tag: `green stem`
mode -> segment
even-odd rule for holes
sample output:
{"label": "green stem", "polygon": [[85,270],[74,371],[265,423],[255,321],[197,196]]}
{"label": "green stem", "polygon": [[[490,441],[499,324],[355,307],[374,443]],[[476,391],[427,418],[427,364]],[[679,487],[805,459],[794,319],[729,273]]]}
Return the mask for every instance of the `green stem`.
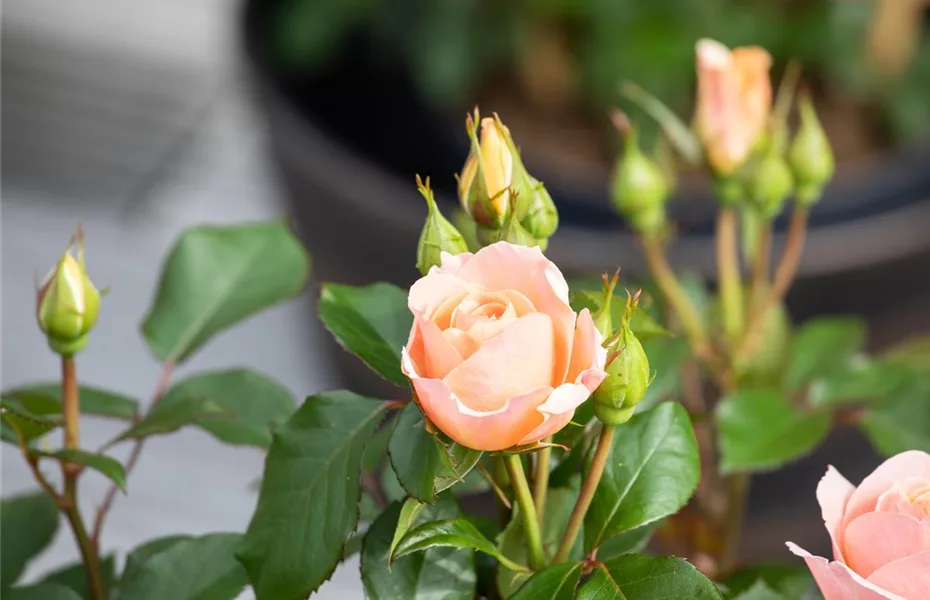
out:
{"label": "green stem", "polygon": [[719,565],[720,572],[725,573],[732,569],[735,560],[738,555],[739,545],[742,530],[742,526],[748,495],[750,479],[748,473],[739,473],[731,476],[726,482],[727,492],[727,510],[723,533],[723,551]]}
{"label": "green stem", "polygon": [[615,427],[604,423],[590,467],[584,481],[579,495],[565,530],[558,550],[553,560],[553,565],[567,561],[583,524],[583,520],[589,508],[595,492],[601,478],[610,453]]}
{"label": "green stem", "polygon": [[535,507],[520,456],[516,454],[509,454],[504,457],[515,495],[515,499],[519,506],[524,522],[530,566],[534,571],[542,569],[545,565],[540,529]]}
{"label": "green stem", "polygon": [[722,207],[718,213],[716,240],[716,254],[719,291],[724,331],[730,343],[734,343],[740,335],[744,319],[744,311],[740,276],[737,233],[737,221],[735,209],[731,207]]}
{"label": "green stem", "polygon": [[[550,466],[552,449],[551,446],[546,446],[537,453],[535,474],[534,481],[534,495],[536,512],[541,526],[543,518],[547,494],[550,472]],[[543,443],[551,443],[551,437],[544,439]]]}

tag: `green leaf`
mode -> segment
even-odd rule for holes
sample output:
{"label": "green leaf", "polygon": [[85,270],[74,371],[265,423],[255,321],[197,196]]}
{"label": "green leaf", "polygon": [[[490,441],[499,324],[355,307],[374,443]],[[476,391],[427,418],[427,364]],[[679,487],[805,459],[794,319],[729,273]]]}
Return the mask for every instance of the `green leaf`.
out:
{"label": "green leaf", "polygon": [[120,597],[135,600],[163,600],[169,598],[173,600],[232,600],[240,594],[248,582],[245,570],[235,559],[234,551],[241,539],[241,535],[232,533],[216,533],[186,540],[180,540],[145,560],[132,577],[122,580],[119,585]]}
{"label": "green leaf", "polygon": [[4,592],[3,600],[81,600],[81,597],[73,590],[68,587],[59,584],[51,583],[42,583],[33,586],[14,588]]}
{"label": "green leaf", "polygon": [[362,461],[362,470],[366,472],[371,472],[377,470],[381,465],[387,454],[389,443],[397,423],[398,418],[390,418],[386,420],[372,437],[366,446]]}
{"label": "green leaf", "polygon": [[915,374],[909,366],[888,360],[872,361],[864,357],[852,360],[836,374],[812,381],[808,393],[808,402],[811,406],[820,408],[859,402],[879,401],[896,395],[899,390],[909,385]]}
{"label": "green leaf", "polygon": [[930,371],[930,336],[926,335],[909,339],[889,350],[885,355],[888,359],[897,363],[906,365],[917,370],[924,371]]}
{"label": "green leaf", "polygon": [[685,505],[697,485],[700,473],[698,449],[689,417],[684,408],[676,403],[666,402],[649,411],[636,415],[627,423],[617,427],[606,466],[584,521],[584,548],[588,553],[609,538],[621,533],[647,525],[676,512]]}
{"label": "green leaf", "polygon": [[356,354],[375,371],[398,386],[405,387],[408,382],[400,368],[401,350],[408,338],[413,318],[407,306],[407,292],[391,284],[378,283],[363,287],[354,287],[327,283],[322,286],[318,308],[320,319],[335,338],[345,349]]}
{"label": "green leaf", "polygon": [[777,592],[761,581],[757,581],[750,589],[732,596],[732,600],[788,600],[787,597]]}
{"label": "green leaf", "polygon": [[[440,598],[444,600],[471,600],[476,596],[475,553],[461,551],[455,548],[434,548],[397,559],[389,566],[389,557],[393,538],[401,511],[401,504],[395,501],[371,526],[364,538],[361,557],[361,574],[366,596],[370,600],[387,600],[423,598]],[[449,494],[438,495],[435,504],[425,506],[416,519],[417,524],[430,520],[462,517],[461,512]]]}
{"label": "green leaf", "polygon": [[61,414],[50,413],[48,403],[50,399],[46,396],[29,393],[21,393],[14,396],[4,395],[0,400],[0,417],[5,426],[4,440],[16,445],[20,445],[20,438],[28,442],[62,425]]}
{"label": "green leaf", "polygon": [[860,422],[861,429],[880,453],[890,456],[909,450],[917,449],[930,452],[930,389],[930,373],[924,373],[914,377],[910,384],[904,387],[892,396],[867,408]]}
{"label": "green leaf", "polygon": [[[99,388],[88,386],[79,386],[80,411],[82,414],[128,420],[132,420],[138,411],[138,401],[120,394]],[[32,394],[52,399],[56,406],[55,410],[48,412],[61,413],[61,383],[44,383],[24,386],[4,394],[15,396],[22,394]]]}
{"label": "green leaf", "polygon": [[616,600],[621,599],[650,600],[722,600],[722,596],[713,583],[692,565],[683,559],[665,556],[652,558],[636,554],[628,554],[604,562],[595,569],[591,576],[579,591],[578,600]]}
{"label": "green leaf", "polygon": [[651,524],[621,533],[605,540],[598,548],[597,557],[601,560],[605,560],[626,554],[637,552],[641,552],[648,544],[649,540],[661,521],[658,521]]}
{"label": "green leaf", "polygon": [[76,464],[93,469],[111,480],[125,493],[126,489],[126,475],[122,463],[109,456],[77,449],[63,449],[51,452],[37,451],[33,453],[42,457],[49,458],[64,462]]}
{"label": "green leaf", "polygon": [[846,364],[851,357],[863,347],[866,333],[864,324],[859,319],[843,317],[826,317],[808,321],[798,329],[790,354],[790,359],[783,382],[786,389],[793,390],[818,377],[828,376],[837,372]]}
{"label": "green leaf", "polygon": [[446,547],[478,550],[495,558],[507,568],[517,571],[527,568],[517,564],[505,557],[492,542],[485,537],[471,522],[463,518],[456,518],[427,522],[408,532],[396,546],[394,557],[399,558],[412,553],[439,547]]}
{"label": "green leaf", "polygon": [[4,588],[14,585],[30,561],[43,551],[53,538],[58,528],[59,516],[58,509],[53,500],[43,492],[6,498],[0,504],[0,587]]}
{"label": "green leaf", "polygon": [[687,341],[681,338],[657,338],[648,341],[643,344],[654,378],[649,386],[643,399],[636,407],[637,412],[643,412],[650,409],[663,400],[673,399],[680,394],[681,386],[681,365],[691,356]]}
{"label": "green leaf", "polygon": [[194,536],[182,535],[172,535],[147,541],[130,552],[127,557],[121,580],[125,582],[137,576],[146,562],[152,557],[170,548],[179,542],[193,540]]}
{"label": "green leaf", "polygon": [[[541,532],[544,554],[547,560],[552,558],[556,552],[579,494],[578,489],[563,487],[555,487],[549,489],[541,523]],[[523,565],[528,562],[527,544],[523,520],[518,505],[515,504],[509,523],[499,537],[498,544],[502,553],[513,562]],[[503,598],[508,598],[517,592],[532,575],[523,569],[511,570],[499,564],[496,579],[498,590]],[[581,558],[581,545],[579,540],[571,555],[574,558]]]}
{"label": "green leaf", "polygon": [[213,400],[201,397],[193,397],[175,403],[166,409],[152,410],[139,422],[109,442],[105,447],[109,447],[123,440],[146,437],[170,433],[188,425],[198,424],[204,418],[231,418],[226,411]]}
{"label": "green leaf", "polygon": [[188,378],[171,387],[161,400],[150,412],[149,417],[163,411],[171,411],[187,402],[211,402],[220,408],[224,414],[216,417],[205,416],[198,419],[195,423],[225,443],[257,446],[266,449],[271,443],[273,430],[293,413],[295,404],[291,393],[279,383],[257,372],[247,369],[233,369],[199,374]]}
{"label": "green leaf", "polygon": [[[86,600],[90,600],[90,588],[87,581],[85,568],[83,563],[79,562],[59,569],[44,576],[41,583],[46,584],[55,584],[67,587]],[[111,590],[116,579],[115,555],[109,555],[101,560],[101,569],[106,589]]]}
{"label": "green leaf", "polygon": [[731,594],[735,595],[747,592],[760,582],[773,591],[790,599],[798,599],[814,587],[814,581],[808,569],[804,565],[770,563],[768,564],[758,564],[738,571],[729,577],[723,582]]}
{"label": "green leaf", "polygon": [[387,403],[345,391],[334,391],[311,396],[276,433],[267,457],[258,505],[238,553],[238,558],[246,567],[258,599],[284,600],[305,598],[327,580],[341,558],[344,543],[357,524],[362,454],[367,443],[384,415]]}
{"label": "green leaf", "polygon": [[173,247],[163,267],[156,297],[142,325],[142,331],[153,354],[163,361],[182,362],[214,335],[251,315],[293,296],[302,290],[308,278],[309,260],[305,250],[283,220],[230,227],[203,226],[186,230]]}
{"label": "green leaf", "polygon": [[389,549],[389,558],[392,558],[395,550],[399,542],[414,525],[419,515],[427,505],[414,498],[407,498],[401,508],[397,521],[397,525]]}
{"label": "green leaf", "polygon": [[806,412],[793,407],[779,391],[762,389],[749,389],[738,391],[724,398],[717,407],[715,417],[718,426],[722,473],[741,471],[758,471],[775,468],[812,451],[824,438],[829,430],[831,419],[828,412]]}
{"label": "green leaf", "polygon": [[426,431],[424,419],[418,407],[410,402],[401,412],[389,445],[389,452],[391,463],[399,481],[409,495],[425,503],[432,502],[436,494],[450,487],[461,480],[479,461],[482,453],[453,443],[445,445],[434,436]]}
{"label": "green leaf", "polygon": [[[645,310],[640,309],[635,311],[631,319],[630,326],[634,333],[641,342],[657,337],[671,335],[669,331],[656,322]],[[593,314],[600,310],[604,300],[604,291],[580,291],[573,294],[571,300],[571,306],[578,313],[584,308],[588,308]],[[611,304],[611,318],[614,329],[619,328],[623,317],[626,311],[626,303],[625,290],[618,290],[614,294]]]}
{"label": "green leaf", "polygon": [[574,599],[574,593],[580,579],[583,563],[579,562],[574,562],[550,566],[536,573],[523,584],[515,595],[511,596],[512,600],[570,600]]}

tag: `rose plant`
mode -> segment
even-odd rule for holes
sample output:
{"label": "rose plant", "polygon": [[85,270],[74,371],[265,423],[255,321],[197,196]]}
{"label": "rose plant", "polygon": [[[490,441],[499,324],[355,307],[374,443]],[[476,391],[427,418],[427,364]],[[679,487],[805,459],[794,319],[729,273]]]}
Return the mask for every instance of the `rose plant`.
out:
{"label": "rose plant", "polygon": [[[427,180],[416,180],[428,208],[414,263],[422,276],[407,290],[383,282],[361,287],[321,283],[318,316],[335,339],[398,389],[388,401],[343,390],[313,393],[296,408],[289,392],[264,375],[245,369],[211,371],[175,381],[173,371],[222,330],[303,290],[310,260],[284,222],[196,228],[183,233],[164,262],[158,290],[140,331],[163,370],[149,406],[79,380],[76,356],[92,349],[92,328],[107,308],[88,273],[81,231],[37,291],[37,321],[62,366],[61,380],[6,390],[2,396],[2,440],[23,456],[41,491],[2,501],[0,592],[14,600],[134,599],[231,600],[248,588],[260,600],[298,600],[317,592],[342,560],[358,553],[367,599],[681,599],[797,600],[819,586],[827,598],[930,598],[928,555],[930,491],[930,382],[926,342],[915,342],[875,357],[863,353],[864,326],[855,319],[832,317],[792,326],[782,305],[801,255],[808,213],[832,175],[833,155],[810,101],[801,93],[799,131],[787,128],[799,70],[788,68],[772,103],[769,56],[762,48],[729,49],[707,39],[697,45],[698,104],[694,132],[657,99],[629,83],[625,88],[660,125],[679,160],[705,164],[719,194],[716,292],[670,268],[664,251],[673,231],[666,218],[674,164],[640,147],[636,126],[620,111],[613,115],[626,144],[611,185],[616,208],[639,234],[652,280],[568,280],[544,252],[558,225],[558,211],[545,186],[528,172],[509,130],[498,116],[467,115],[470,150],[458,179],[461,209],[455,225],[443,215]],[[267,453],[257,506],[245,532],[165,537],[144,543],[117,562],[102,536],[107,515],[150,436],[169,434],[183,427],[200,427],[223,443],[253,446]],[[859,427],[889,460],[856,489],[831,469],[817,491],[834,547],[833,563],[790,546],[808,562],[813,578],[798,564],[746,565],[739,559],[740,532],[751,474],[783,465],[815,449],[834,425]],[[19,581],[29,563],[49,542],[63,517],[77,543],[81,561],[28,584]],[[84,414],[126,421],[124,430],[99,449],[82,446],[79,423]],[[89,520],[79,501],[79,482],[89,468],[113,480],[113,487]],[[794,196],[790,229],[774,274],[769,274],[773,220]],[[118,443],[133,448],[125,465],[108,452]],[[48,440],[60,428],[60,448]]]}

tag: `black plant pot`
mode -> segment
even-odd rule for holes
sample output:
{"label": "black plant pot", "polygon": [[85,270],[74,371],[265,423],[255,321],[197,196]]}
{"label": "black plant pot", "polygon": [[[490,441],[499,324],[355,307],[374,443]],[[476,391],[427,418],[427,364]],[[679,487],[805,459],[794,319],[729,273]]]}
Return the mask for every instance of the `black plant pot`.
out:
{"label": "black plant pot", "polygon": [[[257,106],[267,124],[271,153],[304,238],[314,257],[316,280],[358,284],[383,280],[405,285],[416,279],[415,248],[426,209],[413,184],[414,174],[432,175],[441,205],[449,209],[455,205],[452,173],[460,169],[468,147],[460,123],[466,107],[451,114],[438,112],[420,99],[400,63],[373,51],[363,32],[354,35],[339,54],[312,75],[292,76],[277,68],[266,52],[268,15],[277,2],[248,0],[243,11],[244,60]],[[799,278],[787,301],[795,320],[821,314],[857,314],[870,320],[873,344],[888,344],[916,331],[930,330],[930,314],[925,309],[930,298],[930,145],[930,141],[877,154],[862,164],[842,165],[820,204],[814,209]],[[605,181],[584,189],[563,185],[558,175],[529,168],[546,183],[559,205],[561,224],[546,253],[569,275],[583,275],[614,270],[619,263],[630,276],[646,272],[636,240],[609,208]],[[837,432],[814,458],[794,468],[755,480],[756,507],[777,506],[785,497],[785,481],[804,482],[790,491],[807,494],[800,533],[822,542],[812,491],[827,459],[838,458],[855,476],[876,460],[862,440],[851,432]],[[710,195],[688,191],[673,199],[671,211],[676,221],[684,224],[669,251],[673,265],[714,280],[713,205]],[[398,393],[333,344],[322,350],[332,357],[347,387],[386,396]],[[781,249],[786,222],[777,222],[775,250]]]}

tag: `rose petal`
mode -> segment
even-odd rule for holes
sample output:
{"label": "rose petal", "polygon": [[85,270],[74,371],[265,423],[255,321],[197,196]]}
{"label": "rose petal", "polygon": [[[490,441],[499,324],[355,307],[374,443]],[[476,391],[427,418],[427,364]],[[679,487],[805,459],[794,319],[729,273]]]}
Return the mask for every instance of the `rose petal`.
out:
{"label": "rose petal", "polygon": [[582,372],[591,369],[604,370],[608,351],[602,347],[602,336],[595,326],[589,310],[585,308],[579,313],[577,318],[570,360],[566,381],[573,382],[579,377]]}
{"label": "rose petal", "polygon": [[473,339],[468,333],[458,329],[451,328],[443,331],[442,335],[457,351],[462,358],[466,359],[476,352],[480,346],[478,342]]}
{"label": "rose petal", "polygon": [[434,272],[438,273],[455,275],[462,266],[474,256],[472,252],[465,252],[454,255],[445,251],[441,251],[440,256],[441,264],[431,268],[430,275]]}
{"label": "rose petal", "polygon": [[856,489],[848,501],[844,519],[844,523],[848,524],[861,515],[875,510],[880,497],[884,492],[893,487],[896,481],[914,477],[930,479],[930,454],[915,450],[901,453],[886,460],[867,477],[863,481]]}
{"label": "rose petal", "polygon": [[512,289],[521,293],[534,305],[537,311],[547,314],[552,319],[554,338],[553,369],[551,383],[553,388],[565,382],[573,340],[576,315],[568,303],[568,286],[558,268],[546,258],[538,247],[529,248],[504,242],[497,242],[480,250],[457,273],[464,280],[480,285],[490,291],[504,291]]}
{"label": "rose petal", "polygon": [[868,577],[875,571],[887,563],[926,551],[930,551],[930,518],[920,521],[906,514],[885,512],[872,512],[859,516],[846,527],[843,537],[843,547],[846,565],[864,577]]}
{"label": "rose petal", "polygon": [[415,315],[413,330],[408,345],[411,357],[417,365],[417,371],[421,377],[441,379],[458,366],[463,363],[463,357],[453,345],[447,340],[439,329],[434,323]]}
{"label": "rose petal", "polygon": [[481,413],[470,409],[457,399],[443,381],[431,379],[414,379],[412,383],[420,405],[426,416],[440,429],[456,442],[473,449],[488,451],[498,451],[517,445],[526,434],[539,426],[544,417],[535,409],[550,395],[552,388],[546,387],[510,399],[497,411]]}
{"label": "rose petal", "polygon": [[429,274],[419,279],[411,286],[408,296],[408,307],[414,314],[418,314],[427,319],[431,319],[438,308],[447,300],[454,297],[463,297],[469,293],[481,290],[480,286],[465,281],[456,276],[438,272]]}
{"label": "rose petal", "polygon": [[444,378],[446,385],[467,407],[476,411],[493,411],[501,408],[509,399],[548,385],[552,378],[553,352],[553,331],[552,322],[547,314],[533,313],[516,320],[503,332],[485,343],[472,355]]}
{"label": "rose petal", "polygon": [[791,552],[804,559],[824,597],[824,600],[908,600],[886,590],[862,578],[840,562],[831,562],[824,558],[812,555],[792,542],[787,542],[787,546]]}
{"label": "rose petal", "polygon": [[835,560],[843,561],[841,533],[839,526],[842,522],[846,505],[855,487],[838,472],[833,466],[829,466],[824,476],[820,481],[817,488],[816,496],[821,508],[824,521],[832,541]]}
{"label": "rose petal", "polygon": [[577,407],[587,400],[606,375],[603,371],[591,370],[579,375],[578,379],[585,382],[563,384],[555,389],[545,401],[536,408],[546,420],[535,429],[520,440],[519,444],[523,445],[539,441],[559,431],[569,423]]}
{"label": "rose petal", "polygon": [[871,583],[909,600],[925,600],[930,598],[930,552],[925,552],[890,562],[874,572],[868,579]]}
{"label": "rose petal", "polygon": [[914,501],[926,490],[930,494],[930,480],[916,477],[912,477],[894,482],[893,487],[882,494],[876,502],[876,511],[906,514],[920,520],[928,515],[921,506]]}

